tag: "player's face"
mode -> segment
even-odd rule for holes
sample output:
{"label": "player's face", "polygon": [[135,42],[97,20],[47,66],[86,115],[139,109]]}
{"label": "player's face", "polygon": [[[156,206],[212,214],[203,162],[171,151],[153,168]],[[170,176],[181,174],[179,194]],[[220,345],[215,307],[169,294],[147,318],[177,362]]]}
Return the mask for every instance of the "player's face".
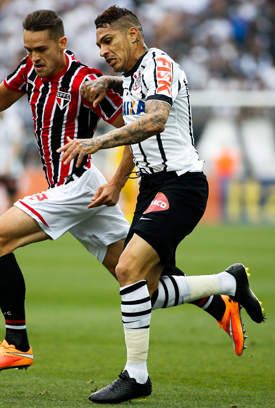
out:
{"label": "player's face", "polygon": [[107,27],[101,27],[97,29],[97,44],[100,49],[100,56],[104,57],[109,66],[112,67],[115,72],[122,72],[127,73],[133,66],[137,61],[133,38],[129,29],[127,32],[123,32],[113,29],[108,23]]}
{"label": "player's face", "polygon": [[56,74],[62,70],[66,65],[66,58],[64,52],[67,42],[66,37],[61,37],[57,40],[50,38],[48,30],[32,32],[24,29],[24,46],[27,51],[28,55],[31,59],[33,63],[35,71],[39,77],[44,78],[50,77]]}

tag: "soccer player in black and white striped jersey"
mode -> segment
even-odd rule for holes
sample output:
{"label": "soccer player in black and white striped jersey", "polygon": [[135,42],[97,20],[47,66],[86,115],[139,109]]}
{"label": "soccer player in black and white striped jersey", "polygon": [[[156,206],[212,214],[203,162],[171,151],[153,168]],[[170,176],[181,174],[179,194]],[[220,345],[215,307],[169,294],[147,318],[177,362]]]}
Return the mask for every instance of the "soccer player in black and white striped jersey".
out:
{"label": "soccer player in black and white striped jersey", "polygon": [[[85,80],[94,80],[102,75],[100,71],[86,66],[77,60],[73,53],[66,49],[66,39],[62,19],[54,12],[47,9],[30,13],[24,21],[24,44],[28,54],[0,86],[0,110],[6,109],[24,95],[28,96],[34,122],[34,131],[49,189],[17,201],[14,207],[0,218],[0,307],[5,318],[6,330],[5,338],[0,347],[0,370],[32,365],[33,355],[28,340],[25,317],[25,282],[19,266],[13,253],[14,249],[24,245],[50,238],[56,239],[68,230],[113,274],[120,255],[129,226],[118,206],[112,207],[103,206],[100,210],[87,209],[87,205],[99,186],[106,181],[101,174],[91,163],[91,158],[86,158],[80,168],[76,168],[74,161],[69,165],[60,164],[56,148],[66,142],[66,136],[78,138],[92,137],[100,118],[116,126],[122,126],[122,100],[119,94],[111,90],[97,107],[80,96],[80,87]],[[224,313],[221,306],[211,312],[219,321]],[[164,299],[163,303],[171,306],[173,295],[169,290],[169,302]],[[160,293],[164,293],[162,288],[168,285],[166,277],[160,285]],[[215,303],[224,303],[217,297]],[[160,294],[156,306],[160,305]],[[175,274],[177,271],[167,271]]]}
{"label": "soccer player in black and white striped jersey", "polygon": [[[241,264],[235,264],[217,275],[160,277],[169,270],[175,270],[175,253],[177,246],[195,227],[204,213],[208,196],[208,184],[202,169],[203,165],[194,146],[190,103],[186,77],[181,67],[164,52],[155,48],[147,49],[141,25],[135,14],[126,9],[112,6],[95,19],[97,31],[97,44],[100,49],[100,54],[115,71],[124,73],[122,77],[105,77],[84,84],[82,94],[96,106],[109,88],[118,89],[123,88],[123,115],[126,126],[90,140],[68,140],[68,144],[57,151],[63,154],[61,162],[67,164],[78,156],[77,167],[81,164],[86,155],[102,149],[125,145],[123,158],[115,175],[108,186],[101,186],[89,208],[105,203],[110,185],[117,193],[126,181],[125,176],[131,173],[135,164],[140,178],[140,190],[132,224],[126,239],[125,248],[116,267],[116,274],[120,284],[121,308],[127,352],[127,361],[123,371],[115,382],[91,395],[89,400],[100,403],[117,403],[151,394],[152,387],[146,364],[149,344],[149,332],[152,307],[165,307],[195,301],[206,296],[205,309],[211,304],[213,297],[208,296],[221,294],[232,296],[240,302],[253,320],[259,323],[263,321],[262,309],[258,300],[249,289],[245,267]],[[229,313],[227,317],[232,332],[232,321]],[[147,275],[153,269],[154,277]]]}
{"label": "soccer player in black and white striped jersey", "polygon": [[[41,10],[29,14],[24,21],[24,45],[28,54],[0,86],[0,111],[6,109],[24,95],[28,96],[34,122],[34,131],[49,189],[19,200],[15,204],[0,220],[0,307],[5,318],[6,330],[5,340],[0,344],[0,370],[32,365],[33,355],[28,340],[25,317],[25,282],[21,271],[13,252],[17,247],[47,239],[56,239],[68,230],[113,274],[123,247],[124,239],[129,229],[129,225],[118,206],[110,207],[104,206],[99,210],[87,209],[87,205],[99,186],[106,181],[98,170],[92,165],[90,157],[85,159],[80,167],[76,169],[75,162],[65,165],[60,163],[56,148],[65,143],[67,136],[78,138],[92,137],[100,118],[118,127],[124,124],[122,117],[122,99],[118,93],[109,90],[102,102],[97,106],[81,97],[79,90],[85,80],[94,80],[101,76],[101,72],[78,61],[72,52],[66,49],[67,42],[62,20],[55,12],[48,10]],[[221,297],[217,296],[208,311],[220,321],[224,313]],[[163,305],[171,306],[173,302],[173,293],[169,290],[169,301],[163,300]],[[164,286],[169,286],[166,276],[158,289],[162,295]],[[160,294],[155,307],[160,306]],[[175,304],[179,302],[176,289]],[[173,282],[177,279],[170,276],[169,280]],[[170,275],[179,271],[169,270]],[[207,305],[209,300],[201,300]],[[150,288],[150,277],[147,282]]]}

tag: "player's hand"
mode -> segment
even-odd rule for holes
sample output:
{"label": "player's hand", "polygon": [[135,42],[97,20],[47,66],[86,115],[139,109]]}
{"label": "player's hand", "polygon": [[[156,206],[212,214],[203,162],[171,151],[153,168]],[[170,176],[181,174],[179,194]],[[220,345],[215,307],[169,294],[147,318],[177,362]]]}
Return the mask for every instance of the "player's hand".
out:
{"label": "player's hand", "polygon": [[91,199],[92,203],[90,204],[89,204],[88,208],[93,208],[101,206],[101,205],[112,206],[116,205],[119,199],[120,191],[120,190],[116,185],[109,183],[106,184],[99,187],[98,188],[95,194]]}
{"label": "player's hand", "polygon": [[100,77],[98,78],[99,79],[86,81],[82,84],[80,92],[81,96],[90,102],[92,102],[94,108],[99,105],[102,100],[104,99],[107,94],[108,88],[108,81],[106,77]]}
{"label": "player's hand", "polygon": [[74,139],[74,140],[67,136],[68,143],[56,150],[58,153],[62,153],[59,160],[66,165],[78,155],[78,158],[76,163],[76,167],[79,167],[82,162],[85,155],[92,154],[98,151],[99,147],[95,144],[93,139]]}

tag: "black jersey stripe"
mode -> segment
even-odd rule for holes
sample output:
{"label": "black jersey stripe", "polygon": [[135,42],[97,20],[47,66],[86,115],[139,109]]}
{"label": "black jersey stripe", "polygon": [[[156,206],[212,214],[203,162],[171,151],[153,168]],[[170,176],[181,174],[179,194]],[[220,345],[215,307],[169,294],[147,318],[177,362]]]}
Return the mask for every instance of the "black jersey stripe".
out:
{"label": "black jersey stripe", "polygon": [[157,134],[156,136],[159,150],[162,158],[162,162],[164,166],[163,171],[167,172],[167,159],[163,145],[161,138],[161,134]]}
{"label": "black jersey stripe", "polygon": [[112,117],[116,110],[113,105],[109,102],[108,98],[104,98],[100,103],[100,105],[103,111],[106,112],[106,113],[108,117]]}
{"label": "black jersey stripe", "polygon": [[141,153],[143,157],[143,160],[146,164],[146,166],[150,171],[152,175],[154,172],[153,168],[149,166],[151,165],[150,164],[147,159],[147,156],[144,151],[142,147],[142,144],[140,143],[138,143],[139,148]]}
{"label": "black jersey stripe", "polygon": [[157,65],[155,57],[156,55],[154,51],[152,54],[152,56],[154,64],[154,70],[153,74],[154,78],[155,86],[156,91],[155,90],[155,94],[156,92],[158,88],[157,73]]}
{"label": "black jersey stripe", "polygon": [[147,97],[146,101],[153,100],[162,101],[167,103],[172,106],[173,102],[172,103],[172,98],[170,97],[164,96],[166,95],[162,95],[154,94],[156,95],[151,95]]}
{"label": "black jersey stripe", "polygon": [[[41,131],[43,124],[42,120],[43,118],[44,108],[46,104],[47,97],[49,90],[49,83],[43,83],[43,85],[40,90],[40,94],[36,104],[36,118],[37,118],[35,131],[37,138],[38,144],[41,151],[44,159],[45,155],[45,154],[42,142],[42,129]],[[50,180],[49,180],[47,168],[45,164],[45,158],[43,164],[43,169],[45,173],[45,175],[49,185],[50,185]]]}
{"label": "black jersey stripe", "polygon": [[27,61],[29,57],[27,56],[24,58],[23,58],[17,67],[12,73],[8,75],[6,79],[8,83],[12,78],[16,76],[20,70],[26,66]]}
{"label": "black jersey stripe", "polygon": [[134,78],[132,75],[131,80],[129,87],[129,92],[133,91],[132,90],[132,89],[134,82]]}
{"label": "black jersey stripe", "polygon": [[34,82],[37,76],[37,75],[34,68],[33,68],[28,76],[27,89],[26,89],[27,91],[28,101],[30,101],[31,95],[35,85]]}
{"label": "black jersey stripe", "polygon": [[192,119],[191,108],[189,92],[188,85],[186,80],[184,80],[185,87],[186,89],[188,105],[188,113],[189,119],[188,117],[189,123],[189,133],[192,145],[194,146],[194,139],[193,134]]}
{"label": "black jersey stripe", "polygon": [[[62,145],[62,140],[65,136],[65,129],[67,121],[67,116],[69,108],[69,103],[64,109],[60,109],[57,103],[53,109],[53,121],[52,130],[54,130],[54,134],[51,135],[51,148],[54,172],[53,183],[54,186],[59,180],[59,169],[60,165],[59,160],[59,156],[60,154],[56,152],[57,147]],[[78,62],[72,61],[70,66],[65,74],[61,79],[61,81],[59,84],[59,89],[66,93],[71,92],[71,87],[75,77],[79,71],[80,65]]]}

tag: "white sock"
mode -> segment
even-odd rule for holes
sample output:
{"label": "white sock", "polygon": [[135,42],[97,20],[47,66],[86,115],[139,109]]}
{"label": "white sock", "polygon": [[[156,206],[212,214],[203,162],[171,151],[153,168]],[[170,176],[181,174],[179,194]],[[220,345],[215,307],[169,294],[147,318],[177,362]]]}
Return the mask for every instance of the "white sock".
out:
{"label": "white sock", "polygon": [[128,373],[131,378],[135,378],[138,383],[142,384],[146,383],[146,382],[148,378],[148,373],[146,360],[142,362],[136,363],[131,363],[127,362],[125,366],[124,370],[127,370]]}
{"label": "white sock", "polygon": [[222,272],[218,274],[193,276],[164,276],[160,278],[157,295],[154,301],[152,309],[155,310],[159,308],[167,308],[194,301],[203,298],[221,294],[225,295],[234,296],[236,291],[236,281],[233,276],[226,272]]}
{"label": "white sock", "polygon": [[234,296],[236,292],[236,281],[234,277],[235,276],[233,276],[227,272],[222,272],[217,275],[219,281],[220,287],[221,292],[219,293],[230,296]]}
{"label": "white sock", "polygon": [[234,296],[236,292],[236,281],[234,277],[230,274],[226,272],[222,272],[216,275],[185,276],[185,280],[186,278],[190,288],[190,297],[189,302],[213,295],[218,295],[220,294],[225,295]]}
{"label": "white sock", "polygon": [[124,329],[125,341],[127,352],[127,362],[125,368],[127,370],[130,377],[135,379],[138,383],[145,384],[148,378],[148,372],[146,362],[148,354],[151,313],[151,301],[147,285],[147,281],[143,280],[122,288],[120,289],[121,299],[121,305],[122,317]]}

